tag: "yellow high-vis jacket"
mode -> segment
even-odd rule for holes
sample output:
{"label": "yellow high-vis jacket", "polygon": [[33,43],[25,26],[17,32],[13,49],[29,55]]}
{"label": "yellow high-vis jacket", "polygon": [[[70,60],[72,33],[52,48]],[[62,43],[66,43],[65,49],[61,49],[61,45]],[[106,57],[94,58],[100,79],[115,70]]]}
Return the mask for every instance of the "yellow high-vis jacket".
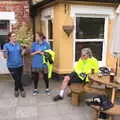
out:
{"label": "yellow high-vis jacket", "polygon": [[50,62],[45,60],[45,56],[43,54],[43,63],[47,65],[48,67],[48,78],[50,79],[52,77],[53,65],[55,58],[55,52],[53,50],[50,49],[43,51],[46,52],[50,54],[52,58],[53,62],[51,65]]}
{"label": "yellow high-vis jacket", "polygon": [[[77,74],[80,79],[84,80],[84,77],[80,75],[82,74],[80,73],[83,73],[87,75],[92,72],[91,71],[93,68],[95,73],[99,72],[99,67],[97,59],[93,57],[90,58],[86,59],[88,60],[83,60],[80,58],[78,62],[76,64],[73,69]],[[88,75],[85,80],[85,82],[89,82]]]}

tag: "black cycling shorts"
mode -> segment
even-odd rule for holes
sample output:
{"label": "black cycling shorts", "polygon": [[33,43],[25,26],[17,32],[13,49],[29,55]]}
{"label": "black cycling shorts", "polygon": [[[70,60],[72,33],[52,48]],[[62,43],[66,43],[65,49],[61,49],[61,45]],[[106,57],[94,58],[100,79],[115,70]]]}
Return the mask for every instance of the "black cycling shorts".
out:
{"label": "black cycling shorts", "polygon": [[69,74],[70,78],[69,85],[72,83],[83,83],[84,81],[79,78],[77,74],[78,73],[72,72]]}

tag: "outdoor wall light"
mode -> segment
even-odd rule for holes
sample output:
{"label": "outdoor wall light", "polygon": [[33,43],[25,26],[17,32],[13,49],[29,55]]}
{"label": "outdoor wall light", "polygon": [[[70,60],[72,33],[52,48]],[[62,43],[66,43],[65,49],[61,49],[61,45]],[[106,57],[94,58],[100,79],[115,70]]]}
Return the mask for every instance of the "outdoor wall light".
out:
{"label": "outdoor wall light", "polygon": [[72,25],[63,25],[63,29],[64,31],[67,35],[69,37],[74,28],[74,26]]}

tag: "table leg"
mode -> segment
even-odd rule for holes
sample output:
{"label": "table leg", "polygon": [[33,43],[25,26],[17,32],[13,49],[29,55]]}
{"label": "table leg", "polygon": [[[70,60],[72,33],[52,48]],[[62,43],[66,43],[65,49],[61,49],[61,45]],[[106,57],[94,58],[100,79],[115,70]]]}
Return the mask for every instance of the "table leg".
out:
{"label": "table leg", "polygon": [[99,120],[98,117],[98,111],[94,109],[93,110],[93,120]]}
{"label": "table leg", "polygon": [[72,93],[72,105],[79,105],[79,94],[76,93]]}
{"label": "table leg", "polygon": [[114,105],[115,99],[115,93],[116,89],[114,88],[112,88],[112,92],[111,101]]}

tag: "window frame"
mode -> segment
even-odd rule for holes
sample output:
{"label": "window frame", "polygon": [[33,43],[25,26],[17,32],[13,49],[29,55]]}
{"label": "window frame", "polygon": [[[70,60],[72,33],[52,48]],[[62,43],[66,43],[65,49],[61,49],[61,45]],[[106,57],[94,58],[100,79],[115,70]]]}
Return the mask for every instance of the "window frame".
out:
{"label": "window frame", "polygon": [[[48,32],[48,21],[51,20],[52,22],[52,18],[50,17],[46,19],[45,20],[46,33],[46,38],[48,42],[52,42],[53,44],[53,38],[51,39],[48,38],[49,33]],[[52,25],[53,25],[53,24],[52,23]]]}
{"label": "window frame", "polygon": [[[75,52],[76,48],[76,42],[100,42],[98,41],[103,42],[103,48],[102,57],[102,61],[99,61],[99,66],[105,66],[106,64],[106,59],[107,55],[106,57],[107,53],[106,50],[107,52],[107,46],[108,32],[108,16],[104,15],[92,15],[88,14],[86,15],[80,14],[76,14],[74,17],[74,29],[75,27],[74,32],[73,38],[74,37],[73,52],[73,67],[77,61],[75,61],[75,54],[76,50]],[[105,19],[104,30],[104,39],[76,39],[76,19],[77,17],[81,17],[92,18],[104,18]]]}

